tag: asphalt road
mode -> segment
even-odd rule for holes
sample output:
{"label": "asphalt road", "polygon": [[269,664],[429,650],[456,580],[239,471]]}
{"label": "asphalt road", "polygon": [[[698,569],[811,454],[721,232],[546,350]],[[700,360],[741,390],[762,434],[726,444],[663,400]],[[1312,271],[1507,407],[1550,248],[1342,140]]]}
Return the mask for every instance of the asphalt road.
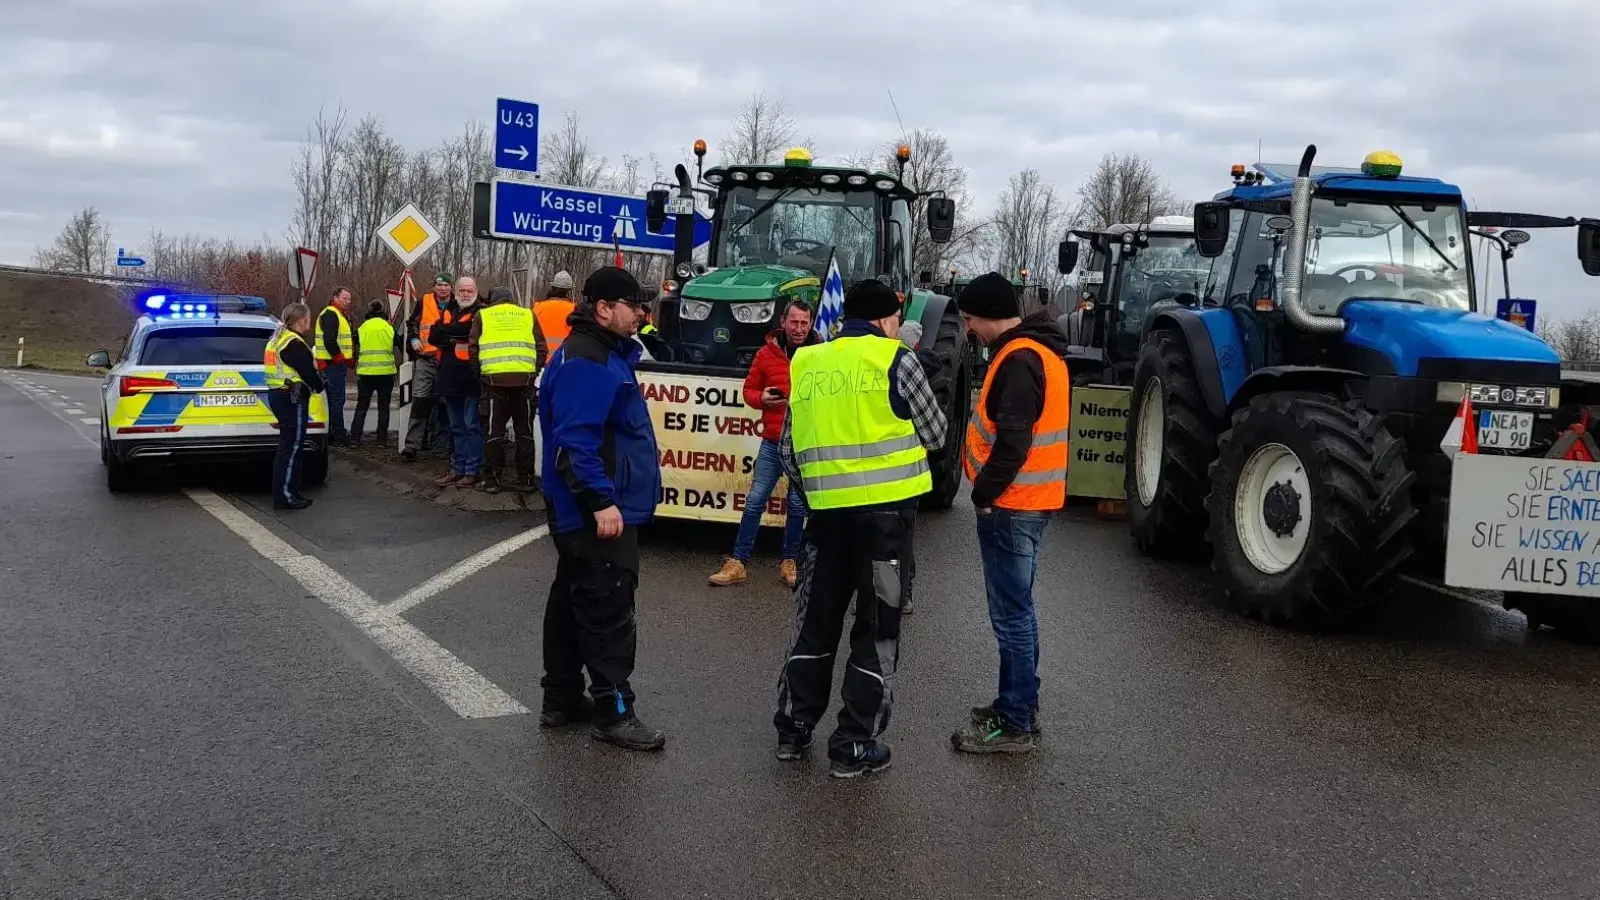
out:
{"label": "asphalt road", "polygon": [[704,584],[732,537],[728,530],[669,524],[650,533],[640,593],[640,712],[670,736],[665,753],[636,757],[536,723],[540,620],[555,554],[531,514],[471,515],[395,496],[338,471],[308,513],[273,514],[257,479],[196,477],[131,496],[109,496],[82,415],[96,383],[31,374],[26,395],[0,375],[0,735],[0,897],[598,897],[665,898],[1593,897],[1600,893],[1595,688],[1599,651],[1525,633],[1520,616],[1416,589],[1364,634],[1317,638],[1268,629],[1223,609],[1208,573],[1136,558],[1123,525],[1069,513],[1052,524],[1040,573],[1045,743],[1033,757],[971,759],[951,752],[946,738],[969,706],[991,700],[995,663],[967,506],[921,519],[917,614],[907,622],[893,723],[894,768],[874,778],[835,783],[820,758],[796,767],[772,760],[771,703],[792,617],[769,534],[749,584],[715,591]]}

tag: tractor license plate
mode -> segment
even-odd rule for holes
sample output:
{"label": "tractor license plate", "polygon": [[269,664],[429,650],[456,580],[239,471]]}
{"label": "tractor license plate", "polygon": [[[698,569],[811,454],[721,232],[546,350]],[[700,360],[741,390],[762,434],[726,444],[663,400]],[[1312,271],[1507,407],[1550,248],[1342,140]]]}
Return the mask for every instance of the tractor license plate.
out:
{"label": "tractor license plate", "polygon": [[258,400],[257,396],[253,393],[242,393],[238,394],[202,394],[195,397],[193,402],[196,407],[248,407],[255,406]]}
{"label": "tractor license plate", "polygon": [[1534,413],[1494,410],[1481,410],[1479,417],[1478,444],[1481,449],[1521,451],[1530,448],[1534,419]]}

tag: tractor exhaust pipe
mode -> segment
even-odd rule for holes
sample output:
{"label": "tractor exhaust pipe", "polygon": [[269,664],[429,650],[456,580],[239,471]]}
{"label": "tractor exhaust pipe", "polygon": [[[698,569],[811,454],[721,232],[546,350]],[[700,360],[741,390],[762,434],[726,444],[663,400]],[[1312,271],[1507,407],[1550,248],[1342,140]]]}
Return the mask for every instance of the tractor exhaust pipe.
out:
{"label": "tractor exhaust pipe", "polygon": [[1293,224],[1289,232],[1280,294],[1287,321],[1296,328],[1314,334],[1343,335],[1347,324],[1341,317],[1319,315],[1309,312],[1302,304],[1302,292],[1305,269],[1305,254],[1309,235],[1313,189],[1310,170],[1316,151],[1315,145],[1308,145],[1293,183],[1290,215]]}

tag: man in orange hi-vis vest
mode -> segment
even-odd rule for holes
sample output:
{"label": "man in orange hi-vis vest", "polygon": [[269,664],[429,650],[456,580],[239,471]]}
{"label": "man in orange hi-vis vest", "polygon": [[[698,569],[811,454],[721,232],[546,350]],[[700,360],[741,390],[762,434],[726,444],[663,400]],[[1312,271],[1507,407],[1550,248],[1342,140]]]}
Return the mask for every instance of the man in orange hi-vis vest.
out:
{"label": "man in orange hi-vis vest", "polygon": [[1000,663],[998,695],[991,704],[972,709],[968,720],[951,738],[956,750],[972,753],[1016,753],[1034,750],[1038,737],[1038,629],[1032,592],[1039,552],[1051,513],[1065,506],[1069,449],[1070,377],[1064,358],[1068,340],[1046,310],[1023,318],[1017,290],[1006,277],[992,272],[973,280],[956,299],[970,330],[991,349],[991,361],[965,438],[963,468],[970,481],[991,623],[998,643]]}

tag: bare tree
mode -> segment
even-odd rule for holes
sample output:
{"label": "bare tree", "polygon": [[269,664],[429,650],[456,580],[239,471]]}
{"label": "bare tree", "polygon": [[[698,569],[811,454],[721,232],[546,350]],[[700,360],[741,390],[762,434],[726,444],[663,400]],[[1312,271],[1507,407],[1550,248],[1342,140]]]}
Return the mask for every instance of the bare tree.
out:
{"label": "bare tree", "polygon": [[1016,278],[1024,268],[1029,271],[1029,283],[1044,283],[1054,292],[1063,281],[1054,264],[1056,246],[1063,239],[1073,214],[1068,204],[1060,197],[1055,186],[1045,181],[1037,170],[1025,169],[1010,178],[1008,185],[1001,193],[991,224],[991,264],[998,272]]}
{"label": "bare tree", "polygon": [[340,175],[345,187],[342,211],[345,223],[340,262],[360,269],[371,263],[379,247],[377,227],[406,201],[399,194],[408,157],[403,148],[386,133],[380,120],[372,115],[362,119],[351,135],[342,159]]}
{"label": "bare tree", "polygon": [[[912,232],[913,274],[928,271],[938,277],[952,263],[975,249],[983,235],[987,223],[972,213],[973,199],[968,189],[968,171],[956,161],[947,139],[936,130],[920,128],[912,131],[904,142],[910,148],[910,159],[903,170],[904,184],[918,192],[940,192],[956,203],[956,221],[951,240],[942,244],[932,242],[926,218],[926,203],[918,201],[912,208]],[[897,170],[896,145],[891,145],[881,158],[880,165],[888,171]]]}
{"label": "bare tree", "polygon": [[74,213],[50,246],[38,249],[34,256],[35,265],[40,268],[87,274],[103,274],[109,272],[114,261],[111,248],[112,238],[109,224],[97,207],[87,207]]}
{"label": "bare tree", "polygon": [[291,169],[291,174],[297,194],[297,203],[291,226],[291,240],[296,244],[325,252],[333,250],[338,212],[335,202],[337,196],[345,144],[344,130],[346,114],[342,107],[330,119],[320,110]]}
{"label": "bare tree", "polygon": [[811,140],[798,138],[798,126],[782,98],[771,99],[761,92],[748,98],[735,118],[732,131],[723,139],[722,146],[718,148],[718,161],[724,165],[757,165],[775,162],[788,149],[798,145],[810,147]]}
{"label": "bare tree", "polygon": [[1564,361],[1600,362],[1600,312],[1589,311],[1576,318],[1557,321],[1546,320],[1538,323],[1536,329],[1537,335],[1558,352]]}
{"label": "bare tree", "polygon": [[1148,222],[1156,216],[1182,214],[1187,210],[1155,171],[1151,163],[1136,153],[1123,154],[1109,153],[1101,158],[1095,170],[1078,188],[1079,207],[1075,224],[1081,227],[1099,229],[1115,224]]}

